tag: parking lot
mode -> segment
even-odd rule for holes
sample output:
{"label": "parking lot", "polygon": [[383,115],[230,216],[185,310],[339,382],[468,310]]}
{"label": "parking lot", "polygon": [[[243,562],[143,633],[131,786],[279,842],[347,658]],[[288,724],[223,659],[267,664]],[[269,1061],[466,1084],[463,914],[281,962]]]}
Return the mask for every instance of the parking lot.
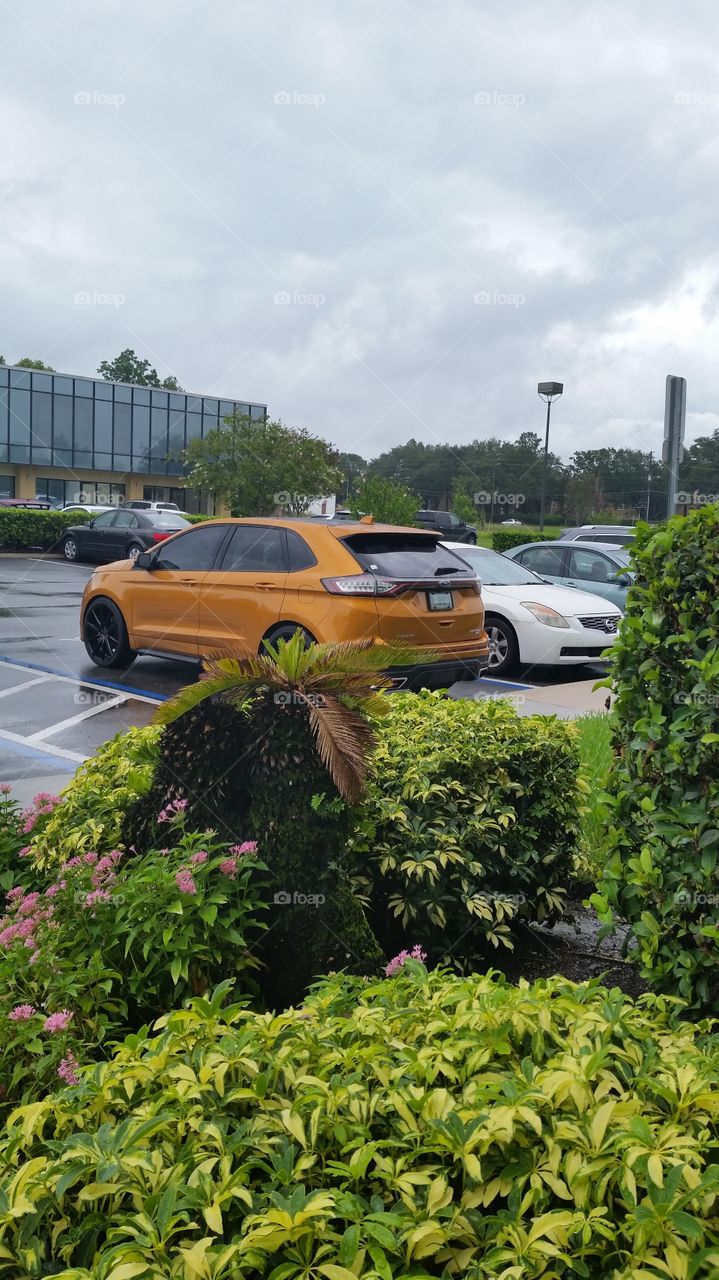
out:
{"label": "parking lot", "polygon": [[[148,723],[156,706],[197,676],[197,665],[140,656],[126,672],[103,672],[89,661],[79,637],[79,612],[83,588],[93,569],[88,565],[68,564],[56,557],[6,555],[0,558],[0,781],[12,782],[17,797],[24,801],[40,790],[56,791],[97,747],[127,727]],[[511,680],[483,680],[455,685],[450,693],[457,698],[508,694],[521,701],[531,698],[537,711],[552,709],[549,687],[602,678],[603,666],[521,671]]]}

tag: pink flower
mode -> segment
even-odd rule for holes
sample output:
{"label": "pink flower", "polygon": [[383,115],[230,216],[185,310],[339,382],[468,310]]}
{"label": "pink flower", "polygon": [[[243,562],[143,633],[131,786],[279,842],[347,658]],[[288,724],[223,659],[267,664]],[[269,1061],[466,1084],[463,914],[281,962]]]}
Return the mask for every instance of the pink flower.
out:
{"label": "pink flower", "polygon": [[197,891],[193,877],[188,869],[182,869],[175,874],[175,881],[180,891],[189,895],[195,895]]}
{"label": "pink flower", "polygon": [[257,841],[246,841],[239,845],[235,845],[230,848],[230,853],[236,856],[240,856],[247,853],[253,853],[257,851]]}
{"label": "pink flower", "polygon": [[236,879],[237,869],[237,863],[234,857],[223,861],[220,865],[220,872],[232,879]]}
{"label": "pink flower", "polygon": [[44,1030],[50,1034],[54,1034],[66,1030],[74,1015],[69,1010],[62,1010],[47,1017],[44,1024]]}
{"label": "pink flower", "polygon": [[90,851],[85,853],[83,857],[83,862],[88,865],[93,865],[98,861],[98,856],[96,852]]}
{"label": "pink flower", "polygon": [[60,891],[61,887],[60,883],[52,883],[45,892],[45,897],[53,897]]}
{"label": "pink flower", "polygon": [[410,952],[403,950],[389,962],[385,969],[385,976],[390,977],[395,976],[404,965],[407,959],[417,960],[422,962],[426,961],[427,956],[419,944],[416,944]]}
{"label": "pink flower", "polygon": [[19,851],[18,856],[24,858],[30,855],[32,851],[32,846],[28,845],[23,847]]}
{"label": "pink flower", "polygon": [[30,1004],[19,1005],[12,1009],[8,1015],[8,1019],[15,1021],[26,1021],[33,1017],[37,1010]]}
{"label": "pink flower", "polygon": [[195,865],[200,865],[205,863],[208,858],[208,851],[200,850],[193,854],[190,859],[190,862]]}
{"label": "pink flower", "polygon": [[79,1079],[77,1073],[79,1066],[72,1052],[68,1051],[67,1055],[61,1061],[57,1069],[57,1076],[69,1085],[75,1085],[79,1083]]}
{"label": "pink flower", "polygon": [[[29,958],[29,963],[34,964],[41,959],[41,951],[36,948],[36,949]],[[53,927],[57,927],[56,925]]]}
{"label": "pink flower", "polygon": [[12,888],[8,891],[6,896],[8,901],[13,901],[24,896],[24,890],[22,886],[17,886]]}
{"label": "pink flower", "polygon": [[12,789],[11,784],[5,783],[0,784],[0,793],[6,795],[10,794]]}
{"label": "pink flower", "polygon": [[187,807],[188,803],[187,799],[176,799],[166,806],[157,817],[157,822],[160,823],[170,822],[182,815]]}
{"label": "pink flower", "polygon": [[93,907],[101,902],[106,902],[110,901],[111,897],[110,893],[105,889],[95,889],[87,894],[84,905],[87,908]]}
{"label": "pink flower", "polygon": [[36,817],[33,815],[27,817],[21,829],[23,834],[30,834],[35,826],[36,821]]}
{"label": "pink flower", "polygon": [[25,897],[18,905],[19,912],[23,915],[31,915],[35,909],[40,897],[39,892],[32,892]]}

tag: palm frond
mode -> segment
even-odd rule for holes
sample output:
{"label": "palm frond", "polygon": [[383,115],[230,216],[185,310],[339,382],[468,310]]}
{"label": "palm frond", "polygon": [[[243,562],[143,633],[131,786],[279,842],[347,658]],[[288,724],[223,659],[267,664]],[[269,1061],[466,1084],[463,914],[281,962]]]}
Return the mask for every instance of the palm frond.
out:
{"label": "palm frond", "polygon": [[218,674],[205,675],[195,684],[186,686],[171,699],[158,708],[153,718],[154,723],[164,725],[172,723],[204,701],[219,694],[237,691],[238,681],[236,673]]}
{"label": "palm frond", "polygon": [[328,696],[320,704],[309,702],[308,709],[310,726],[316,741],[319,756],[341,796],[349,804],[356,802],[362,793],[369,757],[375,741],[375,735],[370,725],[364,717],[335,697]]}

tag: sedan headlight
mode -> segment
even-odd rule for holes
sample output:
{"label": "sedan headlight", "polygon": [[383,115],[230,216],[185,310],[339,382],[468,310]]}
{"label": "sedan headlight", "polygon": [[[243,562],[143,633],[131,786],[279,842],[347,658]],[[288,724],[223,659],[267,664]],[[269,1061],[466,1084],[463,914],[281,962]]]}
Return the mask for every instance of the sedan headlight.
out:
{"label": "sedan headlight", "polygon": [[566,618],[557,611],[550,607],[539,603],[527,602],[521,602],[523,607],[529,610],[539,622],[551,627],[568,629],[570,625]]}

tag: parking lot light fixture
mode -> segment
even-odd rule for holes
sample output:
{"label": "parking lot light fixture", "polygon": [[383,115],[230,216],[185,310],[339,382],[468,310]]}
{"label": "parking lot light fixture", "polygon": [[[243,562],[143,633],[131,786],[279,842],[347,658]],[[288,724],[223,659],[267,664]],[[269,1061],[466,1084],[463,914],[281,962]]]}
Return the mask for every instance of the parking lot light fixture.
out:
{"label": "parking lot light fixture", "polygon": [[540,519],[539,523],[540,533],[544,533],[544,523],[549,442],[551,406],[553,400],[559,398],[563,392],[563,383],[553,382],[540,382],[537,389],[540,397],[547,405],[544,454],[543,461],[540,506]]}

